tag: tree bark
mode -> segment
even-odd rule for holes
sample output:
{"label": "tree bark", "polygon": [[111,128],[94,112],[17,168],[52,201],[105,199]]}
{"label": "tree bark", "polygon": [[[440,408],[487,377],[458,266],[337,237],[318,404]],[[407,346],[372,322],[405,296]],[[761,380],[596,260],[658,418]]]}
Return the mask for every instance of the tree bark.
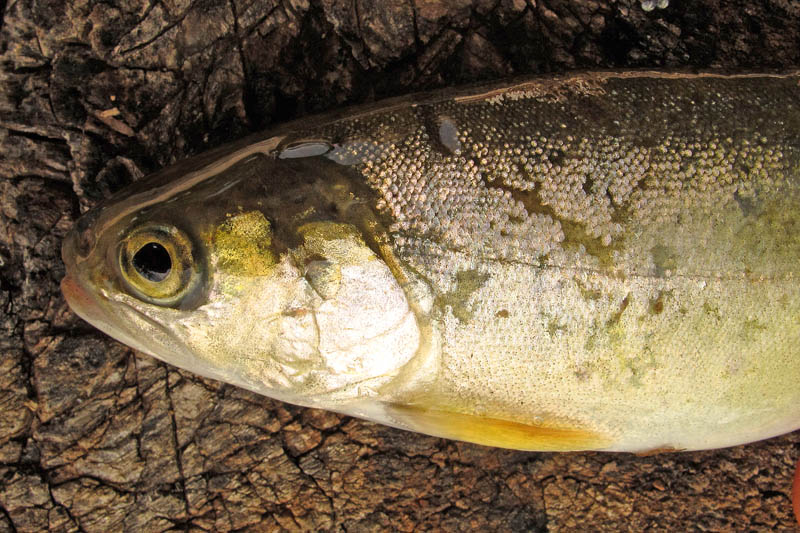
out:
{"label": "tree bark", "polygon": [[81,212],[123,186],[167,164],[286,119],[398,94],[476,81],[577,69],[618,68],[782,70],[800,65],[800,6],[783,0],[673,2],[647,12],[637,0],[414,0],[391,2],[372,0],[123,0],[113,3],[90,0],[7,0],[0,33],[0,531],[416,531],[432,529],[451,531],[794,530],[789,497],[793,464],[800,454],[800,433],[727,450],[639,457],[627,454],[580,453],[552,454],[505,451],[421,436],[319,411],[297,408],[183,372],[120,345],[72,315],[60,294],[60,240]]}

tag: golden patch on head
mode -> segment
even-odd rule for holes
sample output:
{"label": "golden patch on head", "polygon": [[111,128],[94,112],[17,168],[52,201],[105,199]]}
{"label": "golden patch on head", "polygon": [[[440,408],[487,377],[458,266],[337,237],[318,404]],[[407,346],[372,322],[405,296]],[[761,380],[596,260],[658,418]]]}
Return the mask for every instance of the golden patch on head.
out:
{"label": "golden patch on head", "polygon": [[375,254],[367,246],[356,227],[350,224],[331,222],[311,222],[300,227],[298,231],[304,237],[305,249],[306,254],[317,254],[327,259],[332,260],[343,265],[353,265],[367,262],[376,258]]}
{"label": "golden patch on head", "polygon": [[272,242],[272,230],[269,222],[261,211],[249,211],[231,217],[216,228],[213,241],[220,268],[234,274],[246,276],[260,276],[265,275],[272,269],[276,262],[275,255],[271,248]]}

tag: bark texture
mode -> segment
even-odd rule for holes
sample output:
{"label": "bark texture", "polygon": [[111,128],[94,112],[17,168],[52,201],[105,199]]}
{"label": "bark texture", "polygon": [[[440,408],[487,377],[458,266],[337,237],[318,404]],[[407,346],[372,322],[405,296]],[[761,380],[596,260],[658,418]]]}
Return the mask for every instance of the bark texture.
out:
{"label": "bark texture", "polygon": [[800,452],[800,433],[729,450],[640,457],[623,454],[538,454],[495,450],[411,434],[323,412],[292,407],[183,372],[123,347],[76,318],[67,308],[57,286],[63,273],[59,252],[61,238],[82,211],[128,183],[171,162],[289,118],[412,91],[524,74],[598,68],[714,68],[738,71],[786,69],[800,65],[800,4],[780,0],[672,2],[667,8],[646,11],[634,0],[401,0],[119,0],[7,0],[0,31],[0,531],[423,531],[617,531],[624,530],[793,531],[789,495],[792,467]]}

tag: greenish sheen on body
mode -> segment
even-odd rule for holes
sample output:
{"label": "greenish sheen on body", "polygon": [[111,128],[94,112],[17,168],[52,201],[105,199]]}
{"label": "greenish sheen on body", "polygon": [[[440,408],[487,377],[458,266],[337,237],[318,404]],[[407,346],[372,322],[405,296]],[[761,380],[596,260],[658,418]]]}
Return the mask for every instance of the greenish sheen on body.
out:
{"label": "greenish sheen on body", "polygon": [[625,450],[702,449],[738,445],[800,428],[800,74],[731,76],[629,72],[582,74],[397,99],[345,113],[305,119],[183,162],[137,183],[84,216],[64,242],[64,293],[75,312],[114,338],[179,367],[291,403],[328,409],[410,430],[489,445],[528,450]]}

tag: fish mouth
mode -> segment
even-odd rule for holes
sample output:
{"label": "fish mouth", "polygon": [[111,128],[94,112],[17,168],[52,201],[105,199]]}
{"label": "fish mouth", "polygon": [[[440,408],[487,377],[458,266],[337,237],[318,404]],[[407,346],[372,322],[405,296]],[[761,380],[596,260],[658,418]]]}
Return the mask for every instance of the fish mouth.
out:
{"label": "fish mouth", "polygon": [[132,313],[163,334],[165,329],[132,306],[116,309],[114,303],[103,295],[87,288],[79,277],[75,276],[69,272],[61,281],[61,290],[71,310],[81,318],[109,336],[123,343],[136,350],[156,356],[158,350],[154,350],[150,343],[144,342],[127,326],[125,311]]}
{"label": "fish mouth", "polygon": [[[60,285],[62,293],[71,309],[84,318],[84,315],[96,317],[99,310],[99,306],[95,300],[71,275],[67,274],[61,281]],[[88,317],[84,319],[91,321]]]}
{"label": "fish mouth", "polygon": [[60,284],[62,293],[67,303],[74,313],[99,329],[113,336],[114,335],[108,332],[117,330],[108,322],[109,314],[100,298],[92,291],[86,289],[81,282],[72,275],[68,273],[62,280]]}
{"label": "fish mouth", "polygon": [[78,263],[78,231],[76,225],[65,237],[62,243],[61,252],[62,260],[66,269],[66,274],[60,284],[62,293],[71,309],[82,318],[90,323],[94,323],[102,317],[102,308],[93,292],[87,289],[81,279]]}

